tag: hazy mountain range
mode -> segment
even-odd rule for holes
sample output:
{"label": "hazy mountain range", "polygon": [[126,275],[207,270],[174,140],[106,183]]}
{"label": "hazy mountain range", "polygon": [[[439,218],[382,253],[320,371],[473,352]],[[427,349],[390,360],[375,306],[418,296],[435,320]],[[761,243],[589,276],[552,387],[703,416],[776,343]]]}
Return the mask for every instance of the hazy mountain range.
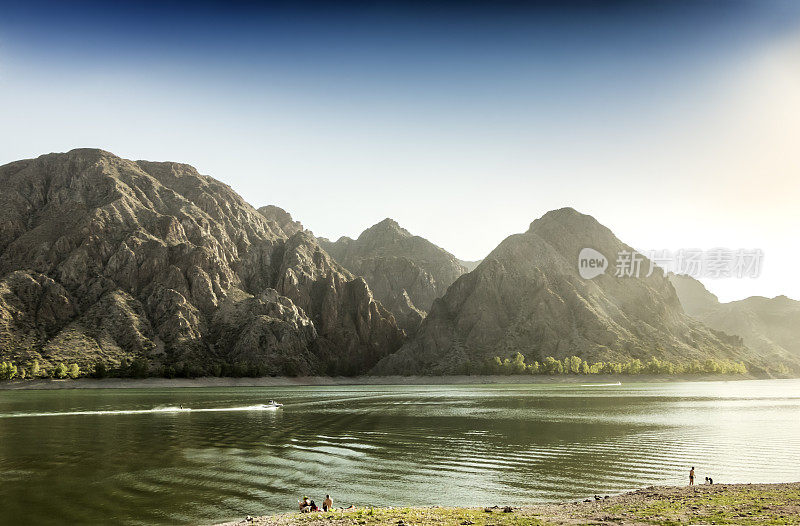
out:
{"label": "hazy mountain range", "polygon": [[785,296],[779,296],[771,299],[757,296],[722,304],[716,296],[708,291],[703,284],[689,276],[669,274],[670,279],[676,290],[686,312],[711,327],[727,333],[741,336],[747,346],[769,361],[775,363],[792,363],[800,359],[800,303]]}
{"label": "hazy mountain range", "polygon": [[577,355],[589,360],[663,359],[681,361],[710,358],[745,362],[754,370],[797,370],[800,359],[798,340],[799,303],[787,298],[755,298],[722,305],[698,283],[657,271],[647,278],[616,278],[610,272],[588,280],[577,275],[578,252],[588,246],[610,255],[628,247],[594,219],[568,208],[553,211],[532,222],[527,232],[510,236],[481,262],[465,262],[386,218],[355,238],[317,239],[287,212],[273,205],[255,209],[230,188],[184,164],[125,160],[98,149],[80,149],[0,166],[0,358],[22,364],[37,360],[46,368],[58,362],[78,363],[85,371],[101,361],[112,368],[129,361],[158,374],[433,374],[462,372],[488,358],[522,352],[529,360]]}

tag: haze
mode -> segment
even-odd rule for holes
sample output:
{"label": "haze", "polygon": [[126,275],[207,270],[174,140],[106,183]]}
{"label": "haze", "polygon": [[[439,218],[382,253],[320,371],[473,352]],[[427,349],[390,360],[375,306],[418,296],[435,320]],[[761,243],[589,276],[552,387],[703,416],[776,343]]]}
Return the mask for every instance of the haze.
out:
{"label": "haze", "polygon": [[706,285],[724,301],[755,295],[800,297],[797,202],[800,198],[800,6],[790,2],[608,4],[601,8],[585,1],[566,7],[462,7],[322,7],[218,9],[208,4],[128,7],[31,2],[6,8],[0,20],[0,163],[81,147],[101,147],[125,158],[181,161],[229,184],[253,205],[277,204],[321,237],[352,236],[386,216],[466,260],[482,258],[509,234],[526,230],[531,221],[551,209],[569,206],[593,215],[626,242],[642,250],[690,248],[761,248],[766,255],[759,279],[706,280]]}

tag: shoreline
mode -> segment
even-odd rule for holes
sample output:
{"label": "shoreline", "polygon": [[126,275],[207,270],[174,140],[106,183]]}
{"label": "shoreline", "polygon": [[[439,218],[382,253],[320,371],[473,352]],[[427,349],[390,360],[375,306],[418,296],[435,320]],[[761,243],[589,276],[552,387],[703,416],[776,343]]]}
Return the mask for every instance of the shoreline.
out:
{"label": "shoreline", "polygon": [[246,518],[218,524],[216,526],[281,526],[299,524],[315,526],[358,524],[368,526],[424,525],[529,526],[556,526],[586,524],[614,524],[619,526],[697,524],[718,524],[741,525],[775,524],[800,525],[800,482],[770,484],[726,484],[683,486],[653,486],[611,497],[600,496],[570,503],[526,505],[503,503],[490,507],[399,507],[355,508],[324,513],[288,513]]}
{"label": "shoreline", "polygon": [[387,385],[452,385],[565,384],[644,383],[704,382],[721,382],[772,379],[755,377],[750,375],[635,375],[631,376],[609,375],[471,375],[451,376],[368,376],[346,377],[286,377],[230,378],[207,377],[191,379],[183,378],[103,378],[13,380],[0,383],[0,390],[104,389],[173,388],[236,387],[342,386]]}

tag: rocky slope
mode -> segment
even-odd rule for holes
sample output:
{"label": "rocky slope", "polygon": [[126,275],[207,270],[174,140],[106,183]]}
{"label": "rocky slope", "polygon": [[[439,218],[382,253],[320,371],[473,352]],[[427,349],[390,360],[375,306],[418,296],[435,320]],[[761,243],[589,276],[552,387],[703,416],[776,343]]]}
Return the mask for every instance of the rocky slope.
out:
{"label": "rocky slope", "polygon": [[258,212],[268,219],[278,224],[278,225],[283,231],[289,235],[304,231],[306,230],[301,223],[293,220],[291,214],[279,207],[272,205],[269,205],[258,208]]}
{"label": "rocky slope", "polygon": [[37,359],[44,368],[60,361],[78,363],[84,370],[100,360],[112,367],[133,359],[156,372],[170,371],[193,375],[227,370],[263,374],[360,373],[400,346],[403,336],[392,315],[375,300],[366,282],[339,266],[300,225],[271,208],[258,212],[227,186],[184,164],[125,160],[100,150],[82,149],[11,163],[0,168],[0,358],[25,363]]}
{"label": "rocky slope", "polygon": [[[684,313],[673,287],[658,267],[648,278],[649,261],[643,260],[641,278],[614,277],[614,263],[619,252],[632,250],[591,217],[567,208],[550,212],[532,223],[528,231],[507,238],[471,272],[459,278],[441,299],[436,300],[414,339],[406,343],[400,351],[381,360],[374,373],[452,373],[462,371],[493,356],[507,356],[519,351],[530,361],[552,356],[559,358],[575,354],[589,361],[624,361],[630,358],[648,359],[652,356],[677,362],[713,357],[725,360],[744,360],[752,367],[764,366],[764,362],[740,344],[741,340],[710,329]],[[585,246],[596,249],[609,259],[610,267],[607,272],[592,279],[582,279],[578,272],[578,255]]]}
{"label": "rocky slope", "polygon": [[472,261],[460,260],[459,258],[458,263],[460,264],[467,269],[467,272],[470,272],[476,268],[483,261],[481,260]]}
{"label": "rocky slope", "polygon": [[391,311],[408,334],[414,333],[436,298],[442,296],[450,285],[468,270],[453,255],[422,237],[412,235],[393,220],[387,218],[364,231],[356,240],[344,236],[335,242],[320,238],[320,243],[335,259],[354,274],[364,277],[378,299]]}
{"label": "rocky slope", "polygon": [[682,304],[687,313],[713,328],[742,337],[746,345],[769,361],[794,363],[800,365],[800,302],[781,295],[775,298],[753,297],[738,301],[722,303],[699,282],[690,276],[670,274],[669,278],[676,290]]}

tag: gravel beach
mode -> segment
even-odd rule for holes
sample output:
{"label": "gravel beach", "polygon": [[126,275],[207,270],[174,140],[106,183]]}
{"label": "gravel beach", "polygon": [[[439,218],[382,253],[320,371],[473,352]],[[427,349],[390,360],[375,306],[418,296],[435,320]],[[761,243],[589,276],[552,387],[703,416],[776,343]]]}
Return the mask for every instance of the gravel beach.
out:
{"label": "gravel beach", "polygon": [[800,525],[800,483],[779,484],[725,484],[672,487],[649,487],[628,493],[598,500],[593,497],[588,502],[519,506],[514,503],[501,503],[489,508],[457,508],[439,507],[411,508],[358,508],[322,513],[293,513],[270,516],[245,518],[219,526],[278,526],[298,524],[312,526],[334,525],[397,526],[426,525],[534,526],[539,525],[596,525],[603,524],[624,526],[645,525],[699,525],[703,524],[754,525],[775,524]]}

